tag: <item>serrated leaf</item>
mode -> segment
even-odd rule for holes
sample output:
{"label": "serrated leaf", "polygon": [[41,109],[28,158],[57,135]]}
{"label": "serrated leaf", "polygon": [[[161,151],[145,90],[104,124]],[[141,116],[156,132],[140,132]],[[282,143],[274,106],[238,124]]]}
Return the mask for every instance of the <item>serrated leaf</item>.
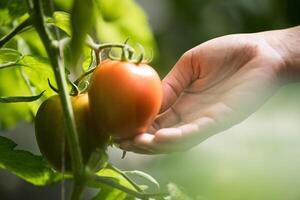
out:
{"label": "serrated leaf", "polygon": [[38,100],[43,94],[46,91],[41,92],[39,95],[33,96],[16,96],[4,97],[0,97],[0,103],[9,103],[26,102],[30,102]]}
{"label": "serrated leaf", "polygon": [[0,136],[0,169],[6,170],[16,175],[26,181],[34,185],[40,186],[50,184],[59,181],[61,177],[60,175],[52,170],[47,163],[41,156],[37,156],[27,151],[21,150],[16,150],[15,147],[17,146],[14,142],[7,138]]}
{"label": "serrated leaf", "polygon": [[125,174],[130,175],[134,175],[139,176],[144,178],[152,183],[159,189],[160,187],[159,183],[150,175],[144,172],[138,170],[135,170],[131,171],[124,171]]}

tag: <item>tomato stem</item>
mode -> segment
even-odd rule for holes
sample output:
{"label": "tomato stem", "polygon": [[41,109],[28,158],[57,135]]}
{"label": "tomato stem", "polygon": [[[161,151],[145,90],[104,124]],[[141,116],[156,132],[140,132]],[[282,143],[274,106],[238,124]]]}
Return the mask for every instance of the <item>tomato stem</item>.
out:
{"label": "tomato stem", "polygon": [[128,182],[132,184],[132,185],[137,191],[142,192],[144,191],[133,181],[124,173],[122,171],[111,164],[109,164],[108,163],[107,168],[111,169],[119,174],[125,178]]}
{"label": "tomato stem", "polygon": [[31,22],[30,18],[28,18],[25,20],[13,29],[7,34],[0,39],[0,48],[16,35],[23,30],[31,25]]}
{"label": "tomato stem", "polygon": [[138,45],[141,51],[141,53],[137,61],[136,62],[137,65],[143,62],[144,58],[145,51],[142,45],[138,43]]}
{"label": "tomato stem", "polygon": [[90,38],[92,37],[88,37],[87,41],[87,45],[96,52],[96,57],[97,65],[99,65],[101,60],[101,54],[104,49],[113,48],[121,48],[122,52],[121,60],[122,59],[127,59],[125,54],[127,51],[131,58],[132,56],[135,51],[131,46],[127,44],[128,39],[123,43],[113,43],[97,44]]}
{"label": "tomato stem", "polygon": [[79,200],[85,185],[85,180],[86,172],[84,166],[80,148],[78,136],[76,128],[73,110],[67,88],[67,83],[65,79],[65,71],[62,52],[61,45],[55,45],[54,41],[51,37],[50,33],[45,24],[44,18],[43,7],[40,0],[27,0],[28,7],[31,20],[42,41],[48,55],[56,80],[63,109],[66,124],[68,129],[67,136],[69,148],[71,156],[72,166],[74,181],[74,185],[72,195],[72,200]]}
{"label": "tomato stem", "polygon": [[132,196],[143,199],[148,199],[152,197],[161,197],[169,195],[165,193],[141,193],[141,192],[130,189],[120,184],[113,179],[109,177],[101,176],[94,175],[90,180],[92,185],[93,185],[93,182],[104,184],[110,186],[114,188],[116,188]]}
{"label": "tomato stem", "polygon": [[128,60],[126,56],[127,51],[126,46],[128,42],[129,38],[127,38],[124,43],[124,47],[122,48],[121,61],[127,61]]}

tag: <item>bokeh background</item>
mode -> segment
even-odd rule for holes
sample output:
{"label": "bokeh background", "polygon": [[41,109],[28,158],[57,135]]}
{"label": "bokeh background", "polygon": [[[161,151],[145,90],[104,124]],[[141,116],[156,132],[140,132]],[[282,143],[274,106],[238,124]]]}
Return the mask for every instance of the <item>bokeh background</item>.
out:
{"label": "bokeh background", "polygon": [[[209,200],[296,200],[300,199],[300,84],[291,84],[283,88],[255,113],[239,125],[210,138],[188,152],[172,154],[172,155],[147,156],[128,153],[126,159],[121,160],[122,152],[116,149],[109,149],[111,161],[122,169],[137,169],[147,172],[160,181],[162,186],[170,182],[174,182],[187,194],[194,199]],[[157,54],[153,64],[158,70],[162,78],[167,73],[181,55],[187,50],[207,40],[224,35],[245,32],[253,32],[285,28],[300,24],[300,1],[293,0],[187,0],[135,0],[143,8],[148,16],[149,22],[154,34],[159,54]],[[4,171],[0,171],[0,199],[8,200],[31,199],[60,199],[60,185],[53,185],[45,187],[35,187]],[[18,145],[18,149],[27,149],[39,155],[39,151],[35,142],[33,125],[26,123],[20,123],[16,129],[0,133],[0,134],[12,138]],[[86,199],[94,191],[88,191]]]}

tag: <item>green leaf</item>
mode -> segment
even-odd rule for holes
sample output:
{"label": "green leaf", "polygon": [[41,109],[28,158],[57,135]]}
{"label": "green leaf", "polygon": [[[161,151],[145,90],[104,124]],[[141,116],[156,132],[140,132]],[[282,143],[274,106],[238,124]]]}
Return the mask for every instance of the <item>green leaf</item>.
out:
{"label": "green leaf", "polygon": [[[10,63],[12,64],[9,68],[2,68],[0,71],[0,96],[30,96],[38,94],[45,90],[47,90],[44,94],[42,100],[54,94],[49,88],[47,81],[49,77],[55,84],[53,72],[48,62],[49,61],[44,58],[29,56],[23,56],[15,50],[11,49],[0,49],[0,66],[6,63]],[[20,121],[31,121],[33,116],[36,112],[41,101],[39,100],[35,102],[25,103],[20,103],[0,104],[0,129],[4,129],[11,128]],[[30,84],[35,87],[29,87],[24,79],[23,80],[22,70],[27,77],[29,77]],[[17,65],[13,65],[14,61]],[[34,91],[31,89],[34,88]]]}
{"label": "green leaf", "polygon": [[24,102],[30,102],[38,100],[43,94],[46,91],[41,92],[39,95],[33,96],[18,96],[4,97],[0,97],[0,103],[9,103]]}
{"label": "green leaf", "polygon": [[35,56],[39,56],[46,57],[47,55],[46,51],[40,39],[39,40],[39,36],[35,30],[36,29],[30,29],[20,34],[18,34],[22,37],[17,37],[18,46],[18,50],[24,54],[24,55],[28,55],[29,54]]}
{"label": "green leaf", "polygon": [[[103,199],[110,200],[119,199],[121,200],[129,197],[127,194],[120,190],[106,185],[105,184],[101,184],[97,183],[99,184],[90,185],[90,186],[99,188],[100,186],[101,190],[93,199],[94,200]],[[132,184],[121,175],[117,172],[113,170],[108,168],[105,168],[96,173],[98,174],[96,175],[103,177],[107,177],[111,178],[117,182],[121,185],[130,189],[136,191],[136,190]]]}
{"label": "green leaf", "polygon": [[[46,90],[45,95],[45,97],[49,97],[55,94],[49,87],[48,82],[48,78],[49,78],[52,84],[56,83],[53,71],[50,64],[48,59],[42,57],[32,56],[24,56],[22,60],[18,63],[26,67],[23,68],[26,74],[30,79],[30,81],[36,89],[38,93],[39,92]],[[56,85],[57,84],[53,85],[56,86]]]}
{"label": "green leaf", "polygon": [[61,177],[60,175],[52,170],[47,163],[41,156],[37,156],[27,151],[21,150],[16,150],[15,148],[17,145],[12,141],[4,137],[0,136],[0,169],[6,170],[16,175],[26,181],[34,185],[40,186],[45,185],[59,181]]}
{"label": "green leaf", "polygon": [[5,48],[1,48],[0,51],[0,64],[3,64],[9,62],[15,62],[15,61],[20,59],[22,56],[19,52],[13,49]]}
{"label": "green leaf", "polygon": [[9,14],[9,11],[6,9],[0,9],[0,26],[5,26],[10,24],[12,20]]}
{"label": "green leaf", "polygon": [[[30,91],[29,91],[21,77],[19,70],[20,66],[16,67],[12,67],[3,69],[0,70],[0,96],[10,96],[27,95],[31,95]],[[30,111],[30,103],[20,103],[16,104],[0,104],[0,129],[13,127],[17,122],[22,120],[29,121],[32,119]],[[9,49],[0,49],[0,64],[11,63],[15,61],[20,59],[21,55],[17,51]]]}
{"label": "green leaf", "polygon": [[54,0],[56,6],[60,8],[62,8],[60,9],[67,11],[65,10],[70,10],[72,6],[73,0]]}
{"label": "green leaf", "polygon": [[100,41],[105,42],[123,42],[130,37],[129,44],[134,46],[138,43],[142,44],[145,48],[147,56],[152,49],[154,53],[158,51],[146,16],[141,8],[136,4],[134,0],[97,0],[97,9],[98,7],[96,26],[97,36]]}
{"label": "green leaf", "polygon": [[136,190],[132,184],[121,175],[115,171],[111,169],[107,168],[105,168],[103,169],[98,172],[97,173],[98,176],[110,177],[116,179],[120,185],[122,185],[132,190],[133,190],[137,191]]}
{"label": "green leaf", "polygon": [[11,15],[14,19],[15,18],[19,17],[23,15],[27,12],[27,8],[26,1],[24,0],[9,0],[7,4],[7,6],[9,11],[10,17]]}
{"label": "green leaf", "polygon": [[125,200],[128,195],[125,193],[115,188],[104,185],[101,186],[101,190],[94,198],[93,196],[92,200],[117,200],[115,199],[121,200]]}
{"label": "green leaf", "polygon": [[124,171],[125,174],[130,175],[136,175],[144,178],[152,183],[159,189],[160,187],[159,183],[150,175],[144,172],[138,170],[134,170],[132,171]]}
{"label": "green leaf", "polygon": [[55,11],[53,15],[53,18],[48,18],[46,22],[49,24],[52,24],[56,26],[65,32],[69,35],[71,35],[71,31],[70,18],[70,14],[65,12],[59,11]]}

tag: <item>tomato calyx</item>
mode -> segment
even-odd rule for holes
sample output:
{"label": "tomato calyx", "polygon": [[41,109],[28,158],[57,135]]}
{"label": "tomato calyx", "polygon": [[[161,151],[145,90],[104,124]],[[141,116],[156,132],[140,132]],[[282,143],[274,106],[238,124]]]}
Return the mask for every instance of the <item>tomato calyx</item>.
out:
{"label": "tomato calyx", "polygon": [[[151,62],[153,56],[153,52],[151,52],[151,58],[145,60],[145,50],[141,44],[137,44],[140,50],[140,55],[137,57],[134,56],[135,52],[136,52],[134,48],[129,45],[128,42],[129,38],[126,39],[124,43],[112,43],[96,44],[89,36],[87,43],[89,47],[93,50],[94,60],[93,58],[87,71],[83,72],[75,81],[71,81],[69,77],[70,73],[67,73],[67,79],[71,89],[69,93],[70,96],[76,96],[87,92],[89,85],[89,79],[91,75],[95,70],[102,62],[102,57],[106,57],[111,60],[132,63],[136,65],[145,64]],[[59,94],[58,89],[51,83],[48,78],[48,85],[55,93]],[[113,49],[115,48],[121,49],[121,54],[118,56],[113,55]],[[104,52],[107,55],[103,55]],[[93,60],[96,61],[97,62],[93,62]]]}
{"label": "tomato calyx", "polygon": [[[124,41],[126,42],[122,43],[113,43],[97,44],[90,38],[88,38],[88,45],[94,52],[96,63],[94,66],[95,62],[91,62],[91,65],[90,65],[88,70],[81,74],[74,82],[70,82],[70,83],[72,87],[72,91],[70,95],[74,95],[79,94],[86,92],[89,86],[89,80],[90,76],[95,70],[102,62],[102,57],[106,57],[111,60],[132,63],[136,65],[145,64],[150,63],[153,57],[153,52],[151,52],[151,54],[150,59],[144,59],[145,57],[145,51],[142,45],[138,43],[139,44],[137,44],[139,48],[141,53],[138,57],[134,57],[135,51],[136,53],[135,49],[128,44],[129,38]],[[120,56],[117,56],[113,55],[113,51],[111,51],[115,48],[121,49],[121,53]],[[75,87],[73,86],[77,86],[77,88]],[[105,55],[102,54],[105,53]],[[78,93],[75,92],[77,91]]]}

